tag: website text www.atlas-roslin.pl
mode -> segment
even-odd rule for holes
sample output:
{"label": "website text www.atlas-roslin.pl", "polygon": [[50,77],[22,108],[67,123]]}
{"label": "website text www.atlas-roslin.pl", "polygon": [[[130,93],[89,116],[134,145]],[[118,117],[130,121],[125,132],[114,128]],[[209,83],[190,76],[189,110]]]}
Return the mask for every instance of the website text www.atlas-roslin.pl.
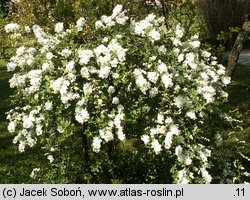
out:
{"label": "website text www.atlas-roslin.pl", "polygon": [[166,197],[173,197],[177,198],[179,197],[183,197],[184,193],[184,189],[183,188],[177,189],[169,189],[165,188],[159,189],[154,189],[142,190],[138,189],[124,188],[126,189],[116,190],[112,189],[110,190],[108,189],[88,190],[88,195],[94,197],[103,197],[107,196],[114,197],[127,197],[131,196],[138,197],[142,196],[149,197],[151,196],[152,197],[156,196],[161,197],[159,196]]}

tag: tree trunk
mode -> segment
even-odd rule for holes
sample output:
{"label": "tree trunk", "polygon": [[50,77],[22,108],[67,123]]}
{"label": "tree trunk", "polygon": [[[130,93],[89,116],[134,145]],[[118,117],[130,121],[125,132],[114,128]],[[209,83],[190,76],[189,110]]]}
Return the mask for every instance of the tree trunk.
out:
{"label": "tree trunk", "polygon": [[237,62],[242,48],[244,43],[248,36],[250,32],[250,21],[248,21],[244,23],[242,28],[239,34],[238,35],[231,52],[229,56],[227,69],[226,71],[226,75],[230,77],[232,77],[233,76],[235,71],[236,71]]}

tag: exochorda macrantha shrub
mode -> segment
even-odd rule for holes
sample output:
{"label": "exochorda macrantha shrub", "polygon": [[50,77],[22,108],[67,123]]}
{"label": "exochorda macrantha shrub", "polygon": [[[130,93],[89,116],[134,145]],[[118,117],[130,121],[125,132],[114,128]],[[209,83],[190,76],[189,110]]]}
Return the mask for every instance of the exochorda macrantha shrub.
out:
{"label": "exochorda macrantha shrub", "polygon": [[[77,138],[82,144],[77,151],[81,156],[67,157],[71,166],[77,163],[82,163],[82,168],[78,168],[77,174],[85,173],[83,178],[85,182],[135,182],[192,183],[210,183],[213,177],[208,173],[211,166],[210,157],[214,146],[220,142],[220,134],[217,127],[212,127],[212,121],[224,120],[225,115],[221,114],[220,106],[227,98],[227,94],[223,89],[231,80],[225,76],[225,70],[209,52],[201,49],[198,34],[187,37],[180,24],[165,27],[164,18],[150,14],[144,19],[140,21],[135,21],[127,16],[121,5],[116,5],[111,16],[104,16],[92,27],[87,25],[84,18],[80,18],[71,29],[64,30],[63,23],[56,23],[54,34],[49,34],[37,25],[32,26],[32,34],[36,37],[32,47],[21,46],[16,51],[16,55],[11,58],[7,66],[8,71],[16,71],[10,81],[10,87],[15,89],[14,99],[18,99],[19,106],[9,111],[7,117],[9,121],[8,130],[17,134],[13,141],[19,148],[19,152],[24,152],[28,147],[39,146],[45,151],[48,161],[44,168],[52,170],[57,166],[63,165],[62,158],[63,154],[70,155],[71,148],[66,147]],[[43,167],[37,166],[30,175],[34,179],[37,173],[42,173]],[[16,32],[21,27],[10,26],[8,32]],[[69,171],[64,174],[65,178],[73,172]],[[88,27],[89,32],[83,32]]]}

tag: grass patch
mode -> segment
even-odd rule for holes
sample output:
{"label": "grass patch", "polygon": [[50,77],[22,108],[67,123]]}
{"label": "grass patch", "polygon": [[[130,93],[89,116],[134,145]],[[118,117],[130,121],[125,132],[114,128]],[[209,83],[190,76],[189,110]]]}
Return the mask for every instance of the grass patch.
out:
{"label": "grass patch", "polygon": [[239,109],[239,110],[242,115],[243,125],[242,123],[243,130],[237,133],[238,138],[246,141],[246,152],[250,157],[250,93],[247,89],[250,85],[250,66],[238,66],[238,68],[232,80],[232,82],[228,89],[229,95],[229,101],[228,106],[232,109]]}
{"label": "grass patch", "polygon": [[9,97],[11,93],[10,86],[9,88],[9,83],[8,81],[11,76],[11,73],[7,72],[5,65],[7,63],[3,60],[0,60],[0,95],[0,122],[6,121],[5,120],[6,117],[5,112],[7,112],[10,108],[10,104]]}
{"label": "grass patch", "polygon": [[14,135],[7,132],[6,128],[7,124],[5,123],[1,123],[0,126],[0,183],[3,184],[9,184],[14,183],[18,184],[23,183],[27,183],[31,182],[30,176],[29,176],[33,168],[35,168],[40,161],[41,157],[41,154],[39,157],[39,150],[38,148],[34,149],[27,149],[26,153],[24,154],[19,153],[16,144],[15,146],[12,142]]}

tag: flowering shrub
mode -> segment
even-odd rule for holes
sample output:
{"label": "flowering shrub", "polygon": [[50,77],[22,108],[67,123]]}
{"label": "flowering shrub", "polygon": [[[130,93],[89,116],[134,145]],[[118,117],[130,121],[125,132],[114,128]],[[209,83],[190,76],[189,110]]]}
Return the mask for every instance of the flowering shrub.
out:
{"label": "flowering shrub", "polygon": [[[140,21],[135,21],[127,16],[121,5],[116,5],[111,16],[104,16],[92,26],[87,25],[84,18],[80,18],[70,29],[64,30],[63,23],[57,23],[53,34],[46,33],[42,28],[37,25],[32,26],[32,33],[36,37],[31,46],[20,46],[7,65],[8,71],[16,71],[10,81],[10,87],[15,89],[14,101],[18,102],[19,106],[9,111],[7,118],[9,120],[8,131],[18,133],[12,142],[18,144],[19,152],[24,152],[28,147],[39,146],[44,150],[48,160],[47,168],[51,171],[65,164],[66,160],[72,166],[77,163],[82,162],[82,168],[78,169],[77,174],[84,173],[84,182],[148,182],[181,183],[209,183],[213,180],[208,169],[213,165],[209,160],[215,144],[219,145],[221,139],[218,127],[214,127],[214,121],[225,120],[225,115],[221,114],[220,106],[227,98],[227,94],[223,89],[231,80],[225,76],[225,70],[209,52],[201,49],[198,34],[188,37],[181,25],[170,25],[166,28],[163,17],[156,17],[153,13]],[[10,32],[19,26],[7,25],[6,30]],[[38,165],[31,174],[33,178],[40,170]],[[133,176],[141,173],[143,178],[139,180]],[[80,140],[81,145],[75,143]],[[70,171],[64,174],[65,178]]]}

